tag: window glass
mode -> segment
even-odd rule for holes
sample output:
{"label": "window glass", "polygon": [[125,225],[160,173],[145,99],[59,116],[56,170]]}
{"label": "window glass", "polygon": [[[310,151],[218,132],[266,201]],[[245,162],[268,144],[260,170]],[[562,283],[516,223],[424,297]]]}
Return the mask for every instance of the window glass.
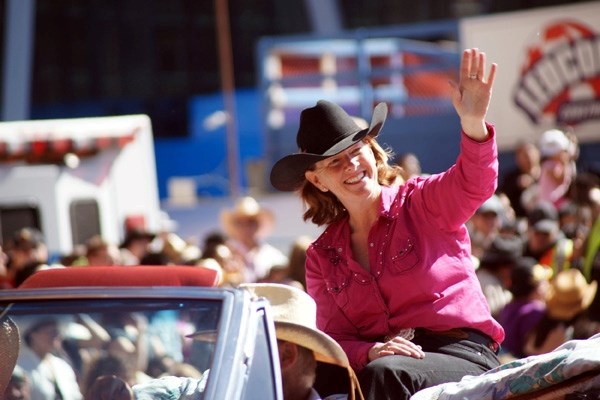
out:
{"label": "window glass", "polygon": [[0,243],[6,243],[20,228],[31,227],[40,230],[40,217],[38,207],[31,205],[15,205],[11,206],[0,206],[0,222],[1,232]]}
{"label": "window glass", "polygon": [[16,333],[21,339],[21,346],[13,346],[11,351],[18,352],[17,369],[27,375],[32,389],[37,393],[46,393],[60,387],[62,395],[78,391],[84,395],[100,375],[114,375],[132,386],[165,376],[188,378],[200,387],[204,373],[211,368],[214,350],[219,337],[219,325],[221,313],[221,300],[188,300],[180,301],[157,299],[95,300],[83,299],[30,302],[1,305],[0,321],[5,329],[7,323],[15,323],[18,329]]}
{"label": "window glass", "polygon": [[95,199],[74,200],[70,206],[70,212],[73,246],[84,244],[89,239],[95,235],[101,235],[100,222],[100,215],[98,203]]}

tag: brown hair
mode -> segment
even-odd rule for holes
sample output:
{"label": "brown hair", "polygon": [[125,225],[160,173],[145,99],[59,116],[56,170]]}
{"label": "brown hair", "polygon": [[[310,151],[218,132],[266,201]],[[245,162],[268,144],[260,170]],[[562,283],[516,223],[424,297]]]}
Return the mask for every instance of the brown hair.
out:
{"label": "brown hair", "polygon": [[134,400],[134,395],[132,389],[124,380],[113,375],[104,375],[97,378],[87,392],[84,400]]}
{"label": "brown hair", "polygon": [[[307,209],[303,216],[305,221],[310,220],[318,226],[331,224],[340,220],[346,216],[347,211],[337,197],[330,192],[323,192],[319,190],[311,183],[307,179],[299,190],[301,198],[307,207]],[[381,147],[374,137],[367,136],[363,141],[369,145],[373,152],[376,163],[378,180],[379,184],[387,186],[404,182],[401,176],[401,168],[396,165],[390,165],[389,161],[393,154],[390,148],[385,149]]]}

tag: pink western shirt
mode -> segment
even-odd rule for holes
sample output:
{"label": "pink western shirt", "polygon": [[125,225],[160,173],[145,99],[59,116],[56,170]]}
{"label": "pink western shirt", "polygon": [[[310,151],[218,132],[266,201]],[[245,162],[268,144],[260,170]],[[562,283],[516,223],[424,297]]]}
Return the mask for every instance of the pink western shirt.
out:
{"label": "pink western shirt", "polygon": [[493,319],[477,278],[471,257],[469,236],[464,224],[482,203],[493,194],[497,186],[498,164],[494,128],[488,124],[490,138],[481,144],[461,133],[461,153],[455,165],[442,173],[425,177],[413,178],[401,186],[383,187],[379,219],[372,227],[368,236],[370,272],[362,268],[352,257],[348,219],[331,224],[308,249],[306,267],[307,290],[317,303],[317,326],[338,341],[347,354],[353,368],[359,372],[368,362],[368,352],[373,343],[407,328],[424,328],[441,331],[456,328],[473,328],[485,333],[499,343],[504,339],[504,332],[500,324]]}

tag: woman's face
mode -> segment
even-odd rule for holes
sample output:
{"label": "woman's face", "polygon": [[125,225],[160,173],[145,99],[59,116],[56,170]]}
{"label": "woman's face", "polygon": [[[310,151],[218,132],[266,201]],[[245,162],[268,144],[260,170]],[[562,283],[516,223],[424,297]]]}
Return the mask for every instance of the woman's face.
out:
{"label": "woman's face", "polygon": [[349,196],[379,194],[379,185],[377,179],[377,174],[376,163],[372,149],[367,143],[362,141],[357,143],[345,150],[335,155],[316,163],[314,170],[307,171],[305,175],[308,180],[320,190],[325,191],[330,191],[343,203]]}

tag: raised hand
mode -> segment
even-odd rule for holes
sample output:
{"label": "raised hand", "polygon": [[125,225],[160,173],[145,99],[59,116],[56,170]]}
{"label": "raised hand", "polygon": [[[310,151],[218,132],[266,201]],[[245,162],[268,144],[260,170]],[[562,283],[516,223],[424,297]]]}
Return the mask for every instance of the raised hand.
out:
{"label": "raised hand", "polygon": [[463,130],[467,135],[475,140],[482,141],[486,139],[487,135],[487,131],[485,127],[485,118],[491,99],[493,83],[495,78],[497,68],[497,64],[493,63],[487,78],[485,77],[486,65],[486,58],[485,53],[475,48],[464,50],[462,56],[458,83],[451,81],[450,84],[452,88],[452,102],[460,118]]}

